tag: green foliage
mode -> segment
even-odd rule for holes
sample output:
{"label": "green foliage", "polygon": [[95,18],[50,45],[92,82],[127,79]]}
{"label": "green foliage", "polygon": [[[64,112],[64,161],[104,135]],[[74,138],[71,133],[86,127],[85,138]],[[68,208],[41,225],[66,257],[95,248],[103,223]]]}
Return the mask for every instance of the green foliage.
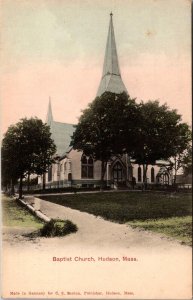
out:
{"label": "green foliage", "polygon": [[142,164],[144,168],[144,176],[143,181],[146,182],[147,165],[151,164],[155,164],[156,160],[162,159],[167,160],[178,153],[182,153],[187,147],[191,139],[191,133],[187,124],[181,122],[181,116],[174,110],[170,110],[166,104],[160,105],[158,101],[150,101],[146,103],[142,102],[138,105],[124,93],[118,95],[106,91],[102,96],[95,99],[83,113],[73,135],[71,145],[76,149],[84,152],[87,154],[92,154],[93,158],[102,162],[102,166],[101,181],[105,173],[106,167],[106,162],[113,156],[117,156],[127,152],[131,157],[135,159],[137,164]]}
{"label": "green foliage", "polygon": [[138,163],[143,164],[154,164],[156,160],[161,159],[167,159],[179,152],[179,148],[181,152],[186,148],[191,138],[191,133],[186,123],[181,123],[181,116],[177,114],[175,110],[170,110],[166,104],[160,106],[158,101],[148,101],[150,102],[140,104],[140,118],[141,120],[136,132],[138,136],[138,142],[135,151],[134,157]]}
{"label": "green foliage", "polygon": [[[51,188],[47,188],[44,190],[40,189],[27,191],[24,191],[24,194],[44,194],[58,193],[67,193],[71,192],[72,193],[76,193],[86,191],[97,191],[101,188],[99,186],[97,187],[67,187],[59,188],[61,187]],[[107,188],[105,189],[109,189],[111,188]]]}
{"label": "green foliage", "polygon": [[192,173],[192,149],[190,145],[188,145],[186,150],[180,149],[179,151],[175,156],[170,159],[170,167],[173,172],[174,178],[173,183],[175,184],[176,182],[177,174],[180,169],[182,169],[185,176],[186,176]]}
{"label": "green foliage", "polygon": [[157,160],[164,159],[162,160],[167,160],[170,158],[182,153],[187,147],[191,139],[191,132],[187,124],[181,122],[181,116],[177,114],[175,110],[170,110],[166,104],[160,105],[158,101],[150,101],[146,103],[142,103],[139,105],[140,121],[136,129],[136,135],[137,143],[134,148],[134,153],[133,157],[138,164],[142,164],[144,168],[144,176],[143,181],[146,182],[147,178],[146,179],[147,168],[149,164],[155,164]]}
{"label": "green foliage", "polygon": [[38,175],[37,177],[31,178],[29,178],[29,182],[28,183],[28,178],[23,181],[23,185],[25,186],[30,185],[28,186],[33,186],[38,184]]}
{"label": "green foliage", "polygon": [[18,180],[19,176],[17,166],[16,164],[12,165],[11,162],[10,155],[6,148],[3,146],[2,145],[1,152],[1,182],[3,187],[5,187],[8,185],[12,184],[16,184]]}
{"label": "green foliage", "polygon": [[135,130],[136,122],[139,122],[136,101],[129,98],[126,93],[118,94],[114,94],[110,92],[105,92],[101,97],[97,97],[89,106],[88,108],[84,110],[72,138],[71,144],[73,148],[82,151],[86,154],[92,154],[93,158],[102,162],[102,170],[101,179],[103,178],[106,168],[105,164],[113,155],[117,155],[132,151],[131,142],[135,144]]}
{"label": "green foliage", "polygon": [[[101,97],[97,97],[89,106],[88,108],[84,110],[75,131],[73,135],[71,144],[75,149],[82,150],[87,154],[91,153],[96,160],[107,160],[114,154],[122,153],[124,148],[123,143],[125,124],[124,119],[127,115],[126,112],[128,108],[129,104],[128,97],[125,93],[118,95],[109,92],[105,92]],[[131,102],[130,104],[134,106],[134,102]]]}
{"label": "green foliage", "polygon": [[46,237],[63,236],[78,231],[77,226],[70,221],[68,220],[52,219],[47,223],[46,223],[42,229],[40,231],[40,236]]}
{"label": "green foliage", "polygon": [[49,126],[43,123],[40,119],[34,118],[27,119],[25,118],[16,124],[9,127],[6,133],[2,142],[2,173],[3,183],[9,180],[13,180],[14,182],[18,179],[20,179],[20,185],[27,174],[31,174],[35,173],[38,175],[42,174],[47,171],[48,167],[53,161],[53,155],[56,151],[56,147],[51,137]]}

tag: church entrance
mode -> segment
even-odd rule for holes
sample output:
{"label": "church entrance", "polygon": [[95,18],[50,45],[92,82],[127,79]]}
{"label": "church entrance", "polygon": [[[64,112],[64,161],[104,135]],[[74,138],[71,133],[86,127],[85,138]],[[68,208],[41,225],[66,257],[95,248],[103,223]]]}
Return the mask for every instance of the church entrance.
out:
{"label": "church entrance", "polygon": [[114,165],[113,170],[113,180],[116,182],[122,182],[123,180],[123,169],[121,164],[119,163],[121,162],[118,162]]}

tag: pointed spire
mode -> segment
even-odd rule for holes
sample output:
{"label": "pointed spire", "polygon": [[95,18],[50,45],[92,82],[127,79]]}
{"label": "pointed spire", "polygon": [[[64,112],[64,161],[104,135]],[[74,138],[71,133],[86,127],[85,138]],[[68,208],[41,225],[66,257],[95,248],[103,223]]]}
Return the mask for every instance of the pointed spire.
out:
{"label": "pointed spire", "polygon": [[113,18],[112,20],[113,15],[111,11],[110,18],[109,28],[107,42],[106,47],[105,58],[103,68],[103,75],[101,76],[104,76],[108,74],[113,74],[120,75],[119,65],[118,60],[117,51],[116,47],[115,38],[113,24]]}
{"label": "pointed spire", "polygon": [[53,121],[52,109],[51,104],[51,97],[49,96],[48,113],[47,111],[46,123],[49,125],[51,125],[51,124]]}
{"label": "pointed spire", "polygon": [[127,91],[121,78],[117,52],[115,38],[113,24],[113,15],[111,11],[110,15],[110,19],[109,28],[106,47],[104,63],[103,68],[103,72],[102,77],[97,94],[97,96],[98,96],[102,95],[105,91],[109,91],[118,94],[124,91],[127,93]]}

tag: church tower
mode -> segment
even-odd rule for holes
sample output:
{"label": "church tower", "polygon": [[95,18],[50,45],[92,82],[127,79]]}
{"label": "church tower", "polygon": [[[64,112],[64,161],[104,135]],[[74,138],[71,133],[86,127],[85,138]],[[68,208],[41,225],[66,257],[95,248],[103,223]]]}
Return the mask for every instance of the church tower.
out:
{"label": "church tower", "polygon": [[120,94],[120,93],[124,92],[128,93],[126,88],[123,82],[121,77],[119,65],[118,60],[116,45],[114,32],[113,23],[113,15],[111,12],[110,17],[110,19],[109,28],[106,47],[104,63],[103,68],[103,72],[100,84],[98,89],[97,96],[101,96],[104,92],[108,91],[114,93]]}
{"label": "church tower", "polygon": [[53,121],[53,117],[51,103],[51,99],[49,96],[49,102],[47,114],[46,118],[46,122],[50,127]]}

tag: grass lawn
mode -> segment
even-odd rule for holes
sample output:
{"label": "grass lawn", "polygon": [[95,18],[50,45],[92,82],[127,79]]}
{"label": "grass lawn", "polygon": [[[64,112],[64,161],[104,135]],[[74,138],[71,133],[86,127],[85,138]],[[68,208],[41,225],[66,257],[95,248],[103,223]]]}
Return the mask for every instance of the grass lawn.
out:
{"label": "grass lawn", "polygon": [[42,227],[44,223],[43,223],[34,216],[26,209],[21,206],[17,201],[7,196],[3,195],[2,196],[1,198],[2,202],[2,213],[3,225],[6,226],[10,227],[31,228],[38,229],[42,228]]}
{"label": "grass lawn", "polygon": [[178,239],[185,243],[190,244],[191,234],[191,219],[192,211],[191,200],[192,202],[191,194],[185,194],[179,193],[175,195],[167,193],[143,192],[117,192],[113,193],[74,194],[71,195],[41,196],[40,198],[51,202],[89,213],[102,217],[105,219],[121,223],[125,223],[129,222],[129,225],[141,227],[145,229],[160,232]]}
{"label": "grass lawn", "polygon": [[186,244],[190,246],[192,245],[192,217],[190,216],[187,216],[183,217],[173,217],[165,219],[161,219],[153,220],[154,219],[143,221],[131,221],[127,223],[132,226],[134,228],[138,227],[146,230],[150,230],[155,232],[162,233],[170,237],[171,237],[175,238],[180,241],[184,244]]}

